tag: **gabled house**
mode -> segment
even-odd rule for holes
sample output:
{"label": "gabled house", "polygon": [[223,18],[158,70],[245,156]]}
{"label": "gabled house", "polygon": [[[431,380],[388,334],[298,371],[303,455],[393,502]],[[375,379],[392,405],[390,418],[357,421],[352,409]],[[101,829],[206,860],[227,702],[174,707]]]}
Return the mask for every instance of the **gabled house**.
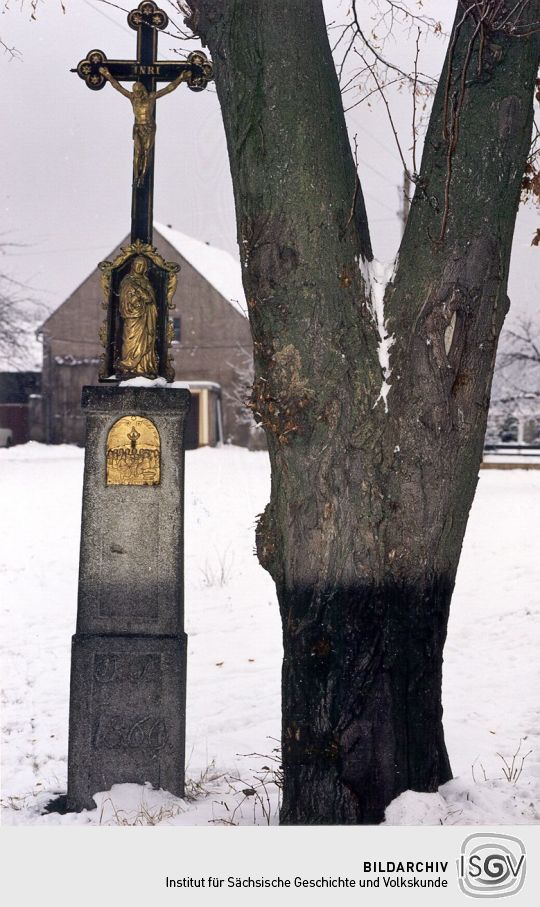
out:
{"label": "gabled house", "polygon": [[[181,267],[175,296],[176,310],[172,312],[175,337],[172,347],[176,380],[189,383],[194,398],[188,429],[188,446],[193,447],[223,440],[247,445],[250,433],[249,425],[234,398],[239,398],[236,385],[251,356],[251,339],[247,317],[239,263],[228,253],[187,236],[167,226],[154,224],[154,245],[165,260],[178,263]],[[104,317],[99,273],[97,267],[46,320],[40,330],[43,348],[42,397],[32,397],[31,437],[50,443],[84,443],[84,420],[80,408],[81,390],[84,385],[96,384],[100,356],[99,329]],[[111,261],[130,240],[127,236],[107,257]]]}

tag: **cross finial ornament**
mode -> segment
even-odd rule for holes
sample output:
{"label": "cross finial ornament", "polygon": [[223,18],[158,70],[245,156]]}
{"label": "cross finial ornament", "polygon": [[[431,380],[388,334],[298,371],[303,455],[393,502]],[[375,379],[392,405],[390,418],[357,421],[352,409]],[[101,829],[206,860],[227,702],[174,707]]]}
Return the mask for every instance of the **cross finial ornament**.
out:
{"label": "cross finial ornament", "polygon": [[[135,60],[108,59],[102,50],[94,49],[73,69],[92,91],[99,91],[108,83],[131,103],[134,116],[133,138],[134,144],[131,226],[131,243],[114,261],[100,263],[107,316],[100,333],[104,349],[99,380],[122,379],[143,376],[151,378],[164,377],[169,381],[174,379],[171,357],[167,353],[171,334],[168,310],[175,307],[171,300],[176,286],[178,265],[165,262],[152,245],[153,217],[154,150],[156,127],[155,112],[156,100],[174,91],[182,81],[193,91],[202,91],[213,77],[213,67],[202,50],[194,51],[183,61],[162,61],[157,58],[158,32],[168,27],[168,15],[152,0],[143,0],[136,9],[129,11],[127,19],[129,26],[137,32],[137,52]],[[124,86],[123,82],[134,83],[131,91]],[[158,83],[168,83],[158,91]],[[135,258],[139,258],[139,267],[134,266]]]}
{"label": "cross finial ornament", "polygon": [[168,18],[165,12],[157,8],[157,5],[153,2],[142,1],[137,9],[131,11],[128,15],[128,23],[130,27],[136,30],[143,24],[158,29],[164,29],[168,24]]}

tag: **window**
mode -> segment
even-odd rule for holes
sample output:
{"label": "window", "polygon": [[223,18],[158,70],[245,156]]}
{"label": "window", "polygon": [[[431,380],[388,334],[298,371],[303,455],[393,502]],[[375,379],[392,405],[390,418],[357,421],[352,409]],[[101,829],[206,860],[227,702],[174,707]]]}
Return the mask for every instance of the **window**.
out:
{"label": "window", "polygon": [[173,323],[173,329],[174,333],[173,342],[181,342],[181,317],[173,317],[172,321]]}
{"label": "window", "polygon": [[524,426],[523,439],[526,444],[530,444],[536,446],[540,445],[540,418],[533,418],[525,419]]}

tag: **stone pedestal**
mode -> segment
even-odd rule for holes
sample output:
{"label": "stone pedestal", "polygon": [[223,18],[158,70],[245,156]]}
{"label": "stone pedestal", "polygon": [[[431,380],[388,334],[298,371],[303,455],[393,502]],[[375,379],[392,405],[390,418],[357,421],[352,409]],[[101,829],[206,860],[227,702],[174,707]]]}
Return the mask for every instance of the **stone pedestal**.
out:
{"label": "stone pedestal", "polygon": [[184,788],[186,637],[183,630],[183,541],[184,425],[190,398],[188,390],[165,388],[112,387],[84,387],[82,404],[87,420],[77,627],[72,646],[67,809],[95,808],[92,795],[117,783],[150,783],[182,797]]}

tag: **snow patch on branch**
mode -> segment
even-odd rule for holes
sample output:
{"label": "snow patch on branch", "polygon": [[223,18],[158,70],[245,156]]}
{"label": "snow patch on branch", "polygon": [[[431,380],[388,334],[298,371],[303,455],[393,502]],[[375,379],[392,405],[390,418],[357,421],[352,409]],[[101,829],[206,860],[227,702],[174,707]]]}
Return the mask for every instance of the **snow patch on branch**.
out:
{"label": "snow patch on branch", "polygon": [[385,412],[389,412],[387,398],[391,386],[389,380],[392,370],[390,364],[390,350],[395,341],[395,336],[388,333],[386,323],[384,309],[384,301],[387,285],[393,281],[397,268],[398,260],[397,258],[385,264],[376,260],[368,261],[362,258],[359,259],[359,268],[366,287],[368,307],[377,329],[379,338],[378,347],[378,356],[383,376],[383,380],[379,394],[374,406],[381,400],[384,402]]}

